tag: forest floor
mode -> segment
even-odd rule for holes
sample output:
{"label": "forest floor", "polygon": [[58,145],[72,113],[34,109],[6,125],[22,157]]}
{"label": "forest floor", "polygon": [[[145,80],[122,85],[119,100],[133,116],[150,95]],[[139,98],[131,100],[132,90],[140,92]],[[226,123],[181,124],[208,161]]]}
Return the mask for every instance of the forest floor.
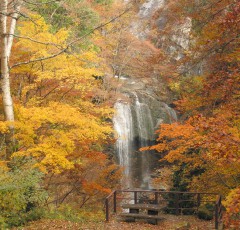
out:
{"label": "forest floor", "polygon": [[63,229],[80,230],[207,230],[214,229],[214,221],[207,221],[201,220],[193,216],[182,216],[168,215],[164,215],[164,219],[157,224],[159,225],[154,225],[148,224],[143,221],[132,222],[130,223],[113,220],[107,223],[103,221],[101,222],[92,222],[74,223],[69,221],[59,220],[48,220],[46,219],[37,221],[30,223],[27,227],[17,228],[20,230],[46,230],[44,229],[51,230]]}

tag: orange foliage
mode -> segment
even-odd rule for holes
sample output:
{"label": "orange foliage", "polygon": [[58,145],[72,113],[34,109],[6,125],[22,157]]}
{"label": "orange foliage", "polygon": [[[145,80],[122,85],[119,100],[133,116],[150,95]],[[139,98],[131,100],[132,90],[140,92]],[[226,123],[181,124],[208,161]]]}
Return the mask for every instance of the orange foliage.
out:
{"label": "orange foliage", "polygon": [[227,210],[227,215],[224,216],[226,226],[230,228],[231,229],[239,229],[240,227],[240,191],[240,187],[238,187],[230,192],[230,194],[228,195],[224,204]]}
{"label": "orange foliage", "polygon": [[[240,175],[240,124],[239,101],[240,78],[239,71],[240,67],[239,62],[240,58],[239,54],[240,4],[238,1],[217,1],[213,0],[207,1],[197,1],[181,0],[176,2],[170,1],[165,13],[174,15],[167,23],[164,30],[157,33],[166,36],[177,31],[169,26],[176,22],[179,26],[187,17],[191,19],[192,25],[192,31],[189,39],[193,39],[190,47],[185,51],[182,59],[177,62],[178,74],[172,77],[172,81],[170,85],[171,89],[178,93],[180,99],[175,102],[179,111],[183,114],[185,118],[183,122],[169,125],[162,124],[158,131],[159,135],[158,144],[149,148],[165,153],[164,159],[172,163],[179,164],[186,163],[189,172],[194,169],[201,169],[205,170],[200,175],[193,177],[192,182],[190,186],[192,190],[200,190],[218,192],[224,194],[226,198],[225,204],[227,208],[226,219],[226,225],[235,227],[239,225],[239,207],[240,199],[239,195]],[[199,67],[201,71],[196,73]],[[160,11],[155,16],[159,16]],[[188,67],[183,69],[183,65]]]}

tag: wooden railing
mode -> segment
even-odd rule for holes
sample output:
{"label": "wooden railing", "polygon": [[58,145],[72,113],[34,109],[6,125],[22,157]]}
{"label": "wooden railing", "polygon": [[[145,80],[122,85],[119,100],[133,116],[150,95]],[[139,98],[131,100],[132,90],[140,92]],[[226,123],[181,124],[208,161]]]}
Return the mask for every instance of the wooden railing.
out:
{"label": "wooden railing", "polygon": [[215,229],[218,229],[219,227],[219,225],[222,221],[222,210],[223,212],[222,207],[222,201],[221,203],[222,199],[220,194],[219,196],[218,194],[215,206]]}
{"label": "wooden railing", "polygon": [[128,203],[136,204],[140,203],[157,204],[163,207],[163,210],[167,213],[178,215],[183,214],[196,214],[200,206],[205,203],[212,203],[213,209],[212,211],[215,212],[215,228],[218,229],[220,224],[222,220],[222,211],[221,196],[215,193],[207,193],[185,192],[172,191],[150,190],[115,190],[107,197],[105,201],[106,215],[106,221],[109,221],[112,215],[118,213],[122,211],[121,205]]}
{"label": "wooden railing", "polygon": [[117,199],[116,194],[117,196],[117,192],[116,190],[114,191],[110,194],[107,197],[105,201],[105,207],[106,213],[105,211],[106,215],[106,221],[109,221],[110,220],[110,216],[112,213],[116,213],[117,211]]}

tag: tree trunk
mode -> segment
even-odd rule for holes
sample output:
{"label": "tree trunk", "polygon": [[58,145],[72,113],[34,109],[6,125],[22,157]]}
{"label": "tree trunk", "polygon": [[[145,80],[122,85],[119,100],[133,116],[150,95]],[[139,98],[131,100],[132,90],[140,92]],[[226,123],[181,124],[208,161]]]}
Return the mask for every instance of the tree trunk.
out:
{"label": "tree trunk", "polygon": [[14,36],[13,35],[15,32],[16,25],[18,17],[19,17],[19,13],[21,8],[21,6],[23,2],[22,0],[17,0],[19,1],[15,1],[14,6],[13,4],[14,11],[11,17],[11,21],[8,33],[9,35],[8,34],[7,47],[7,54],[8,58],[10,57],[13,41]]}
{"label": "tree trunk", "polygon": [[[8,1],[6,0],[1,0],[0,5],[0,13],[1,11],[0,20],[0,32],[1,38],[0,36],[1,42],[0,40],[1,48],[1,82],[2,94],[3,106],[5,121],[8,121],[13,122],[14,120],[14,116],[13,103],[11,95],[10,84],[9,67],[8,62],[12,44],[11,38],[10,38],[7,33],[7,27]],[[10,157],[12,152],[13,134],[14,128],[13,124],[9,124],[9,131],[10,131],[6,136],[6,160],[9,160]],[[14,28],[11,28],[11,24],[10,26],[10,31],[14,33]],[[8,36],[11,44],[9,46],[8,43]],[[15,27],[16,23],[16,21],[13,26]],[[13,19],[12,23],[15,20]]]}

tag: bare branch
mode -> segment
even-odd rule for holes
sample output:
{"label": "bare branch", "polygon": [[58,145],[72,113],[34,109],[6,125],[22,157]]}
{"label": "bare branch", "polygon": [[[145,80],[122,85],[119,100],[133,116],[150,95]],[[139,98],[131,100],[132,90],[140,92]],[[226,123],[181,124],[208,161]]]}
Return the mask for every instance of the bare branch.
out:
{"label": "bare branch", "polygon": [[23,12],[18,12],[20,16],[22,16],[24,18],[28,19],[34,24],[37,26],[39,25],[32,19],[32,18],[27,15],[22,13]]}
{"label": "bare branch", "polygon": [[49,56],[45,57],[43,57],[27,61],[23,62],[20,62],[15,64],[10,67],[10,69],[11,69],[18,66],[22,65],[26,65],[34,62],[38,62],[54,58],[60,55],[65,52],[66,52],[69,47],[68,45],[67,47],[59,52]]}
{"label": "bare branch", "polygon": [[11,15],[15,13],[12,12],[10,13],[6,13],[0,12],[0,15],[3,15],[9,17],[14,17]]}
{"label": "bare branch", "polygon": [[63,94],[59,100],[61,102],[66,95],[70,92],[71,92],[71,89],[72,91],[75,85],[73,85],[70,89],[63,93]]}
{"label": "bare branch", "polygon": [[8,34],[6,35],[10,35],[17,38],[29,40],[35,43],[41,44],[44,45],[49,45],[57,47],[59,49],[63,49],[63,47],[58,44],[50,42],[44,42],[37,40],[33,39],[30,37],[23,36],[12,34]]}
{"label": "bare branch", "polygon": [[54,15],[57,11],[62,5],[63,4],[67,1],[66,0],[62,2],[61,1],[61,5],[60,3],[59,6],[55,8],[50,17],[52,19]]}
{"label": "bare branch", "polygon": [[32,1],[23,0],[24,2],[28,4],[37,6],[41,5],[50,4],[56,2],[60,2],[60,0],[53,0],[41,3],[31,2]]}
{"label": "bare branch", "polygon": [[218,11],[211,15],[204,21],[198,26],[201,30],[202,29],[209,23],[218,15],[231,6],[237,5],[235,4],[237,3],[232,3],[228,5],[223,8],[219,9]]}
{"label": "bare branch", "polygon": [[46,98],[47,97],[59,87],[59,85],[56,85],[55,87],[45,94],[42,98],[42,100]]}

